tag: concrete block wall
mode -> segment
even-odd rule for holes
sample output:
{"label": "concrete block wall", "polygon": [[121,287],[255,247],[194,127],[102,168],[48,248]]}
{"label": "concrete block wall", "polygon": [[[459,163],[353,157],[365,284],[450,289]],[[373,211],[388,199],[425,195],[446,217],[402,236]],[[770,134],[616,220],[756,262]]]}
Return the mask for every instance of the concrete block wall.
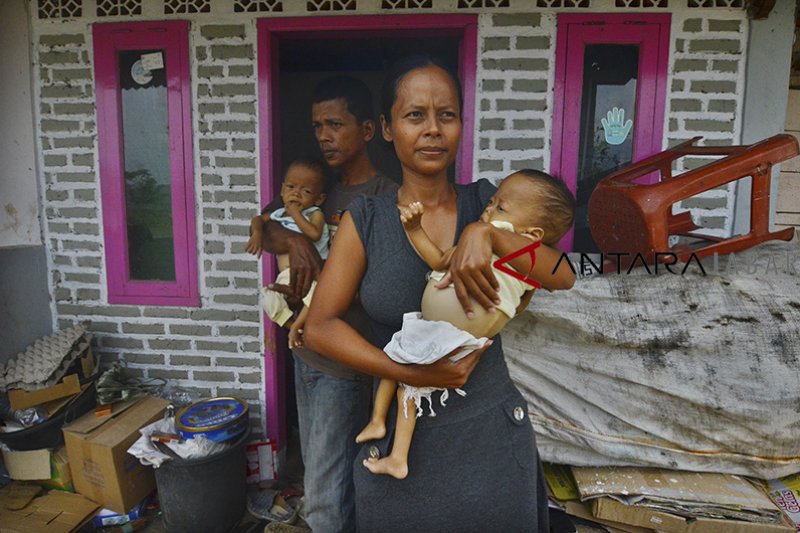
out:
{"label": "concrete block wall", "polygon": [[481,15],[479,19],[479,45],[476,131],[476,160],[472,176],[499,181],[513,171],[528,168],[544,170],[549,169],[550,133],[552,126],[552,94],[555,48],[555,14],[527,13],[513,14]]}
{"label": "concrete block wall", "polygon": [[204,396],[235,395],[249,402],[257,435],[264,432],[264,374],[258,290],[260,284],[259,261],[244,252],[250,218],[259,211],[258,178],[256,174],[256,130],[255,25],[251,20],[239,25],[193,24],[191,34],[191,78],[193,99],[195,188],[198,196],[197,226],[200,308],[108,305],[98,167],[91,34],[87,24],[80,32],[39,35],[35,44],[36,84],[39,97],[38,128],[43,181],[44,225],[57,327],[66,327],[85,319],[91,320],[98,353],[105,363],[122,361],[133,376],[166,379],[177,385],[194,389]]}
{"label": "concrete block wall", "polygon": [[[539,13],[481,15],[479,26],[478,90],[474,176],[489,178],[496,182],[515,170],[527,167],[548,170],[550,162],[557,14],[551,10]],[[742,10],[685,10],[673,11],[664,139],[664,148],[703,135],[702,145],[729,145],[738,143],[740,138],[748,23]],[[736,185],[731,184],[688,200],[675,207],[675,212],[690,210],[709,235],[730,236]],[[683,158],[676,166],[676,174],[706,163],[701,158]]]}
{"label": "concrete block wall", "polygon": [[[666,117],[665,145],[673,146],[697,136],[703,136],[700,145],[725,146],[739,143],[741,138],[748,24],[743,12],[733,12],[724,14],[714,13],[707,17],[699,17],[697,12],[687,11],[674,16],[671,34],[673,50],[670,67],[671,78]],[[720,237],[730,236],[732,231],[736,183],[731,183],[682,202],[674,208],[674,212],[690,211],[695,221],[708,230],[703,233]],[[675,169],[676,173],[699,167],[709,162],[710,158],[689,157],[679,160]]]}
{"label": "concrete block wall", "polygon": [[[260,432],[265,427],[263,336],[257,291],[261,283],[258,261],[244,252],[249,218],[260,209],[257,99],[256,18],[273,14],[233,13],[230,4],[225,12],[180,15],[191,21],[190,52],[200,308],[108,305],[96,134],[91,28],[92,23],[163,19],[157,0],[145,0],[142,16],[96,17],[88,4],[81,19],[32,20],[34,77],[41,198],[53,311],[58,328],[91,318],[99,352],[106,362],[122,360],[135,376],[164,378],[207,395],[237,394],[250,402]],[[557,9],[525,12],[516,1],[513,9],[477,10],[479,27],[474,176],[498,180],[519,167],[549,169]],[[670,8],[673,18],[669,87],[664,145],[702,134],[708,142],[730,144],[738,141],[747,23],[742,10]],[[728,189],[708,194],[685,205],[727,231],[733,195]],[[378,2],[360,2],[356,14],[380,13]],[[425,13],[453,13],[452,5],[438,1]],[[224,4],[213,2],[214,11]],[[722,40],[709,41],[709,34]]]}
{"label": "concrete block wall", "polygon": [[[800,241],[798,234],[800,230],[800,158],[794,158],[782,164],[780,173],[779,190],[777,201],[777,210],[775,224],[777,230],[792,226],[795,228],[794,242]],[[800,89],[789,90],[789,95],[785,125],[785,132],[800,140]]]}

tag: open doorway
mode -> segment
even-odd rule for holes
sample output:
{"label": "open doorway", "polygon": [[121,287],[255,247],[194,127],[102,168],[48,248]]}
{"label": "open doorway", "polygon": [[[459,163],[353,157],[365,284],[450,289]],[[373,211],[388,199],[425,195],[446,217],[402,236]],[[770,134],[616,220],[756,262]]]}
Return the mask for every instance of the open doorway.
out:
{"label": "open doorway", "polygon": [[[468,15],[443,15],[439,16],[375,16],[263,19],[258,22],[259,80],[259,122],[262,205],[266,205],[279,192],[282,170],[289,161],[301,155],[319,155],[319,149],[311,127],[311,93],[318,82],[333,75],[348,74],[363,80],[372,91],[377,121],[379,112],[380,90],[385,69],[397,58],[416,53],[425,53],[439,58],[459,74],[464,94],[463,135],[453,179],[462,183],[471,182],[475,99],[475,75],[477,56],[477,17]],[[265,322],[265,385],[267,433],[281,449],[286,445],[287,415],[294,423],[295,411],[291,359],[282,333],[270,322]],[[390,178],[400,179],[399,164],[392,149],[378,134],[369,147],[370,155],[379,170]],[[276,274],[273,262],[264,261],[264,280],[272,280]]]}
{"label": "open doorway", "polygon": [[[459,41],[457,36],[433,37],[422,40],[409,37],[385,38],[315,39],[287,40],[281,44],[279,53],[280,63],[280,93],[282,97],[278,117],[280,133],[279,157],[282,171],[289,162],[302,155],[319,155],[319,148],[311,127],[310,106],[311,94],[317,83],[328,77],[341,74],[353,76],[365,82],[373,95],[374,118],[379,127],[381,85],[386,68],[396,59],[409,54],[426,53],[440,59],[454,71],[458,71],[458,57]],[[370,159],[384,175],[396,180],[400,178],[400,167],[391,145],[382,140],[379,129],[369,147]]]}

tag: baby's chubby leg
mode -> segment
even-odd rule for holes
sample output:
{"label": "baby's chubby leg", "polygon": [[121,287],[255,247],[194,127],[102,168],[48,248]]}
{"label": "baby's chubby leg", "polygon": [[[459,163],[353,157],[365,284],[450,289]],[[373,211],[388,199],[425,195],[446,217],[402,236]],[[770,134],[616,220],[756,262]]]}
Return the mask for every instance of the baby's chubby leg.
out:
{"label": "baby's chubby leg", "polygon": [[403,388],[397,388],[398,403],[397,422],[392,449],[390,455],[381,459],[366,458],[363,463],[366,468],[375,474],[387,474],[398,479],[405,479],[408,474],[408,455],[416,423],[416,403],[411,397],[407,401],[407,415],[401,409],[404,393]]}
{"label": "baby's chubby leg", "polygon": [[367,426],[356,436],[356,443],[362,443],[371,440],[375,440],[383,438],[386,434],[386,419],[390,405],[397,389],[397,381],[386,379],[381,379],[376,394],[374,401],[374,405],[371,419]]}

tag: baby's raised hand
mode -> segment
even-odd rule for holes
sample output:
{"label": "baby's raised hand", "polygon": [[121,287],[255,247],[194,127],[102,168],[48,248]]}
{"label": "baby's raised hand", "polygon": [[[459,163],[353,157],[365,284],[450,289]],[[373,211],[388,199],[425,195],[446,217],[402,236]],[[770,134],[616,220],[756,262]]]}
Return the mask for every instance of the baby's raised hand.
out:
{"label": "baby's raised hand", "polygon": [[421,219],[424,212],[423,205],[419,202],[413,202],[406,207],[399,207],[401,217],[401,221],[406,231],[410,231],[418,229],[421,227]]}
{"label": "baby's raised hand", "polygon": [[291,216],[301,215],[302,211],[301,205],[295,201],[290,201],[285,204],[285,212]]}
{"label": "baby's raised hand", "polygon": [[254,232],[250,237],[246,246],[246,252],[256,256],[258,258],[260,258],[262,253],[261,233]]}

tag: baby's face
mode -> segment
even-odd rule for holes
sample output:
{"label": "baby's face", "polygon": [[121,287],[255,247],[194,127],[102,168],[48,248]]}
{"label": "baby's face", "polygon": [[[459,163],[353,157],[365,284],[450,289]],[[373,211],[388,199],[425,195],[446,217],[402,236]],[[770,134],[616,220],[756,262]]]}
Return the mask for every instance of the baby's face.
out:
{"label": "baby's face", "polygon": [[302,210],[322,203],[322,177],[319,171],[301,164],[295,164],[290,166],[285,176],[281,189],[281,197],[285,206],[292,204],[298,206]]}
{"label": "baby's face", "polygon": [[534,221],[534,215],[538,208],[538,189],[526,176],[514,174],[503,180],[481,215],[481,220],[487,223],[495,221],[502,221],[511,223],[518,232],[532,226]]}

